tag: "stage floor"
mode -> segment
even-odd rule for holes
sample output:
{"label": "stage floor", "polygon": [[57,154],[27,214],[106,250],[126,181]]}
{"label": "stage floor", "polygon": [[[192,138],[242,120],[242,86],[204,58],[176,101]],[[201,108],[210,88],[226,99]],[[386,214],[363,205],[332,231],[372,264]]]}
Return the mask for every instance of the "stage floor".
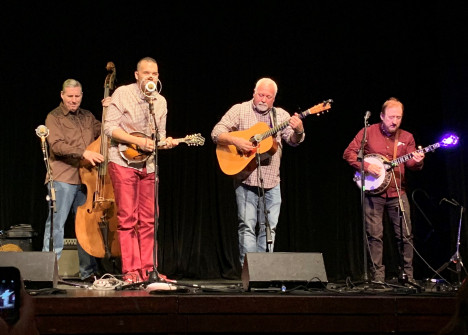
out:
{"label": "stage floor", "polygon": [[[168,284],[144,286],[130,286],[117,290],[104,281],[95,283],[98,287],[77,281],[66,281],[67,285],[59,283],[56,288],[30,291],[35,301],[38,326],[41,334],[194,334],[198,333],[241,334],[283,333],[336,334],[435,334],[450,320],[455,311],[457,290],[447,290],[443,287],[433,287],[420,291],[392,283],[386,287],[376,287],[367,284],[355,285],[351,283],[330,283],[305,287],[291,283],[284,292],[274,282],[271,288],[261,287],[246,291],[241,280],[181,280],[167,291]],[[157,286],[157,290],[148,292],[150,286]]]}

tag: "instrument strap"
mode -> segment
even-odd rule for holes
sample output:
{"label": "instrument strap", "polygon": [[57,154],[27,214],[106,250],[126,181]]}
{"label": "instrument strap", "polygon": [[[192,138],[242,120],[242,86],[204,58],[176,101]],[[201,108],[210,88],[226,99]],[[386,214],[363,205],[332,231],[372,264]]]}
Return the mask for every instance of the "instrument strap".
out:
{"label": "instrument strap", "polygon": [[276,127],[277,122],[276,117],[276,111],[275,107],[272,107],[271,112],[273,124],[273,127]]}
{"label": "instrument strap", "polygon": [[395,160],[397,156],[398,142],[400,130],[399,129],[396,131],[395,138],[394,147],[393,160]]}

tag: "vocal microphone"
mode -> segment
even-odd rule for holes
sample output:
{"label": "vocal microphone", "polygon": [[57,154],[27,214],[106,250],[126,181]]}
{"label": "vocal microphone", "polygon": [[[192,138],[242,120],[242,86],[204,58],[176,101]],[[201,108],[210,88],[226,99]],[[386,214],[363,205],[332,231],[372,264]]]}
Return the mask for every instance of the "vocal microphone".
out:
{"label": "vocal microphone", "polygon": [[41,138],[41,141],[45,141],[45,139],[49,134],[49,129],[44,125],[40,125],[35,129],[37,136]]}
{"label": "vocal microphone", "polygon": [[45,140],[46,138],[49,134],[49,129],[44,125],[40,125],[35,129],[37,136],[41,138],[41,145],[44,156],[45,156],[46,152]]}
{"label": "vocal microphone", "polygon": [[153,92],[156,91],[157,86],[155,82],[151,81],[148,81],[145,86],[145,90],[149,92]]}
{"label": "vocal microphone", "polygon": [[367,120],[370,118],[371,114],[371,112],[370,111],[366,111],[364,119]]}

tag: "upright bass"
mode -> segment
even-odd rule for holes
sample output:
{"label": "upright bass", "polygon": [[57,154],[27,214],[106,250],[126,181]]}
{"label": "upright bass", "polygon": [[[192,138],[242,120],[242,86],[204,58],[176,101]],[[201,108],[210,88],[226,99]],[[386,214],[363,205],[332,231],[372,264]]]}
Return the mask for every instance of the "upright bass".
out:
{"label": "upright bass", "polygon": [[[75,226],[76,237],[84,250],[89,254],[95,257],[102,258],[107,258],[120,256],[120,246],[117,234],[117,208],[114,199],[114,193],[109,174],[107,173],[108,155],[108,150],[110,139],[104,134],[103,127],[107,108],[104,106],[102,114],[101,135],[92,143],[86,148],[88,150],[101,153],[104,157],[104,161],[96,166],[92,166],[88,161],[82,159],[79,170],[82,183],[86,185],[87,189],[87,200],[83,205],[78,207],[76,215]],[[108,97],[111,91],[114,87],[116,72],[115,66],[112,62],[108,62],[106,68],[109,73],[106,77],[104,87],[104,98]]]}

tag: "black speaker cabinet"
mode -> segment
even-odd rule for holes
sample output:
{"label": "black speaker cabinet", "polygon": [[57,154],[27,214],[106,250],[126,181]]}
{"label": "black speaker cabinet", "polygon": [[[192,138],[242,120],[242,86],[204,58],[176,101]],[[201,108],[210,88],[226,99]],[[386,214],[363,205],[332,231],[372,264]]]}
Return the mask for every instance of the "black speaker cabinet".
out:
{"label": "black speaker cabinet", "polygon": [[57,286],[58,278],[58,271],[56,255],[54,252],[12,252],[7,251],[3,252],[0,252],[0,266],[12,266],[19,269],[26,288],[29,289],[54,288]]}
{"label": "black speaker cabinet", "polygon": [[328,283],[322,253],[296,253],[278,252],[268,253],[246,253],[242,273],[242,279],[244,290],[248,291],[258,289],[277,289],[283,286],[289,289],[301,285],[322,285]]}

